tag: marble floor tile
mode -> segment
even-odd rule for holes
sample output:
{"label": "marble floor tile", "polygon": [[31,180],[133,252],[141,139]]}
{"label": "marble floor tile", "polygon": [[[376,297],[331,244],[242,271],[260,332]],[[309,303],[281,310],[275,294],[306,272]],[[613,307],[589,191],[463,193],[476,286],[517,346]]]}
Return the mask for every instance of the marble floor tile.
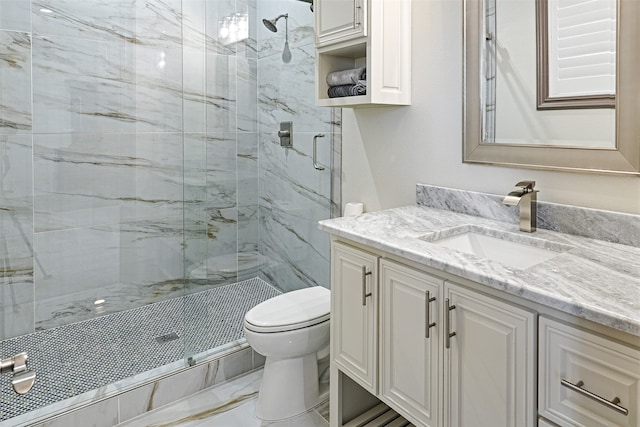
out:
{"label": "marble floor tile", "polygon": [[329,423],[322,414],[327,413],[328,406],[326,403],[315,409],[301,415],[279,422],[264,422],[255,417],[254,413],[258,390],[262,376],[262,370],[258,370],[218,386],[207,389],[172,404],[118,425],[122,427],[166,427],[170,426],[183,427],[204,427],[208,426],[225,427],[328,427]]}

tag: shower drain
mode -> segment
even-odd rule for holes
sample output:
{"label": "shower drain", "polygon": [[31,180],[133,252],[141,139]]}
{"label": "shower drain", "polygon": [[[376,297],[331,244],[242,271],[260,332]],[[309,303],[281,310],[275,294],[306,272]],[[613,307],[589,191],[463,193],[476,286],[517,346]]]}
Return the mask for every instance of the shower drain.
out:
{"label": "shower drain", "polygon": [[155,339],[158,343],[163,344],[180,338],[176,332],[173,332],[171,333],[156,337]]}

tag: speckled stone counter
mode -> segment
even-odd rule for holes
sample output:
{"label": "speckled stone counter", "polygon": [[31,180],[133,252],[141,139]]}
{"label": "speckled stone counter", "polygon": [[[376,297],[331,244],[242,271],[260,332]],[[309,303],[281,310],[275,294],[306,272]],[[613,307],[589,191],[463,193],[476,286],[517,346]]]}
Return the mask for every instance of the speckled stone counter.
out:
{"label": "speckled stone counter", "polygon": [[[640,248],[606,241],[541,229],[532,234],[519,232],[517,222],[507,222],[422,206],[409,206],[365,214],[357,217],[336,218],[319,222],[319,228],[332,234],[440,270],[444,271],[523,298],[640,337]],[[446,233],[449,229],[463,225],[478,226],[495,230],[496,234],[504,233],[523,234],[530,238],[546,240],[540,245],[565,246],[565,251],[551,259],[525,269],[513,268],[500,263],[436,245],[423,239],[425,235],[438,236],[432,233]],[[636,216],[630,216],[632,220],[640,218]]]}

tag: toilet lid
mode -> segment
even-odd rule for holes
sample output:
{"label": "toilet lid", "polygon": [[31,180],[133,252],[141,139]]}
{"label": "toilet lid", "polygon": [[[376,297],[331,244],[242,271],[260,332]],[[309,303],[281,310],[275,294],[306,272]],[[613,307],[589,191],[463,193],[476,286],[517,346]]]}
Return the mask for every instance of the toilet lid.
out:
{"label": "toilet lid", "polygon": [[247,312],[245,316],[245,327],[256,332],[278,332],[297,329],[317,324],[328,320],[330,315],[330,291],[324,287],[316,286],[286,293],[267,300],[259,304]]}

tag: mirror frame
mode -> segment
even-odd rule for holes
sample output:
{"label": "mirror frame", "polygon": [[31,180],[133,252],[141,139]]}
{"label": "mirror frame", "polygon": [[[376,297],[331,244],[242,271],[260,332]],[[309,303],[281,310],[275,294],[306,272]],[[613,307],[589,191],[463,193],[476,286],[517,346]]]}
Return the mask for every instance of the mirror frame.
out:
{"label": "mirror frame", "polygon": [[640,176],[640,78],[640,45],[640,0],[617,0],[617,14],[616,113],[616,141],[615,148],[584,148],[553,146],[483,143],[481,138],[482,130],[480,83],[480,48],[483,17],[483,0],[464,0],[463,21],[463,50],[464,60],[463,77],[464,81],[463,92],[463,162],[487,164],[511,167],[636,176]]}

